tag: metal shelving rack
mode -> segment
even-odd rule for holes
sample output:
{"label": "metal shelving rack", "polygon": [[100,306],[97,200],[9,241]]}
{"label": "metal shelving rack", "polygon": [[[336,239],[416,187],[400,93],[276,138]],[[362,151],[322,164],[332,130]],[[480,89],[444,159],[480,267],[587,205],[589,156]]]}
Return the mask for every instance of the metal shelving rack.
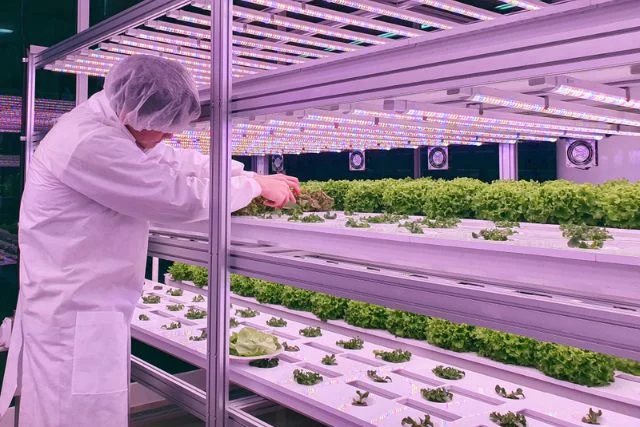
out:
{"label": "metal shelving rack", "polygon": [[[571,72],[640,62],[637,41],[640,36],[640,5],[636,0],[577,0],[551,5],[538,10],[453,26],[448,30],[430,33],[428,37],[405,38],[385,45],[357,48],[355,52],[320,58],[237,79],[230,88],[233,75],[231,41],[234,21],[231,2],[211,0],[210,45],[210,91],[202,92],[212,136],[211,168],[212,172],[210,234],[217,237],[162,230],[150,234],[149,255],[210,267],[209,314],[209,351],[206,393],[138,359],[133,359],[133,377],[203,418],[211,426],[236,425],[261,425],[228,401],[228,320],[229,288],[217,284],[228,283],[228,271],[274,280],[313,290],[328,291],[324,284],[332,282],[331,293],[378,304],[387,301],[389,290],[405,288],[447,296],[433,305],[415,305],[415,292],[391,303],[395,307],[496,328],[588,347],[629,357],[640,356],[638,304],[623,295],[610,295],[600,301],[608,307],[584,306],[569,314],[558,301],[547,301],[543,310],[533,294],[491,298],[496,311],[479,316],[472,310],[450,311],[491,295],[491,290],[460,286],[454,289],[435,282],[426,284],[418,277],[406,277],[416,272],[412,266],[392,266],[361,259],[341,264],[327,262],[320,248],[297,248],[258,244],[248,236],[260,229],[257,223],[228,220],[226,201],[231,118],[250,118],[269,114],[354,103],[374,99],[403,96],[420,91],[443,90],[461,86],[489,84],[500,81]],[[36,71],[120,35],[191,4],[190,0],[147,0],[48,49],[31,48],[27,58],[25,148],[27,163],[40,136],[34,132],[34,99]],[[560,335],[550,333],[540,312],[556,314],[555,322],[571,320],[571,326]],[[629,278],[640,271],[638,262],[617,263]],[[629,328],[627,335],[611,336],[604,345],[602,340],[612,328]],[[303,241],[313,238],[321,246],[330,241],[310,232]],[[528,321],[515,326],[511,321],[526,312]],[[563,262],[550,263],[551,272],[562,272]],[[584,327],[596,332],[589,339],[583,334]],[[340,255],[358,258],[351,248]],[[589,266],[599,272],[600,264],[593,262]],[[610,308],[616,304],[626,308],[616,311]],[[387,243],[376,242],[383,248],[392,249]],[[387,287],[381,294],[371,291]],[[630,278],[624,287],[635,285]]]}

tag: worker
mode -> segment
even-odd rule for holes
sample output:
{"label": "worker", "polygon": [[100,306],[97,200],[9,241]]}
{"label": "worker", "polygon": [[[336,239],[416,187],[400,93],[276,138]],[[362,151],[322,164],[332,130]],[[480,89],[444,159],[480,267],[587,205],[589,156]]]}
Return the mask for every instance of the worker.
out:
{"label": "worker", "polygon": [[[19,426],[32,427],[119,427],[128,425],[128,406],[130,322],[144,283],[149,222],[168,224],[204,222],[208,219],[210,187],[208,157],[189,150],[174,149],[160,142],[175,132],[182,131],[201,114],[198,90],[188,71],[178,63],[152,56],[132,56],[116,64],[105,79],[104,89],[62,117],[41,142],[29,167],[19,218],[20,274],[20,292],[0,402],[0,417],[5,413],[16,390],[20,393]],[[270,206],[281,207],[293,201],[300,188],[297,179],[283,175],[261,176],[246,172],[236,161],[233,165],[229,193],[231,211],[241,209],[261,194]]]}

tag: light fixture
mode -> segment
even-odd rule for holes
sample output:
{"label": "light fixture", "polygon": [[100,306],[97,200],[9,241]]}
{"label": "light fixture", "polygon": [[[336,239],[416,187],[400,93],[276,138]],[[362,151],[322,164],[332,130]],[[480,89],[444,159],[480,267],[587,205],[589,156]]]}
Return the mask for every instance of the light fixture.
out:
{"label": "light fixture", "polygon": [[598,83],[596,83],[565,76],[556,76],[558,77],[535,78],[529,80],[529,85],[533,87],[538,87],[542,86],[553,93],[570,97],[583,99],[601,103],[629,108],[640,109],[640,91],[636,88],[620,88]]}
{"label": "light fixture", "polygon": [[461,89],[461,94],[465,94],[470,101],[534,112],[597,122],[611,123],[632,126],[640,126],[640,115],[609,110],[601,108],[582,105],[577,105],[561,101],[551,100],[535,96],[499,90],[485,87],[479,88],[467,89]]}
{"label": "light fixture", "polygon": [[[422,35],[422,32],[413,31],[409,28],[372,19],[319,7],[304,3],[299,3],[287,0],[245,0],[250,3],[280,10],[313,17],[346,25],[351,25],[383,32],[392,32],[407,37],[414,37]],[[210,3],[196,1],[191,5],[210,11],[211,9]]]}
{"label": "light fixture", "polygon": [[[354,45],[336,43],[317,38],[296,34],[289,32],[278,31],[266,28],[254,26],[253,25],[234,22],[232,28],[234,32],[249,34],[255,36],[288,42],[292,42],[310,46],[319,47],[325,49],[331,49],[343,51],[354,51],[359,48]],[[210,25],[210,20],[203,15],[179,10],[170,12],[166,16],[175,19],[200,25]]]}
{"label": "light fixture", "polygon": [[518,7],[524,9],[533,11],[542,9],[544,7],[548,5],[542,1],[536,0],[498,0],[503,3]]}
{"label": "light fixture", "polygon": [[12,29],[4,28],[0,28],[0,35],[5,34],[12,34],[14,31]]}
{"label": "light fixture", "polygon": [[[263,40],[235,35],[232,35],[232,44],[259,49],[266,49],[278,52],[309,57],[321,58],[329,56],[322,51],[275,43]],[[210,40],[210,32],[206,30],[197,28],[190,27],[185,25],[160,21],[149,21],[144,25],[157,30],[203,40],[203,39]],[[239,23],[233,30],[250,34],[246,31],[241,30],[245,27]],[[246,26],[249,31],[253,26]],[[195,43],[200,40],[194,40]]]}
{"label": "light fixture", "polygon": [[492,20],[501,15],[479,8],[450,0],[419,0],[422,4],[458,14],[480,20]]}
{"label": "light fixture", "polygon": [[442,29],[450,29],[458,25],[454,22],[428,16],[402,9],[383,5],[379,3],[366,0],[324,0],[328,2],[341,5],[361,10],[379,15],[391,17],[419,24]]}

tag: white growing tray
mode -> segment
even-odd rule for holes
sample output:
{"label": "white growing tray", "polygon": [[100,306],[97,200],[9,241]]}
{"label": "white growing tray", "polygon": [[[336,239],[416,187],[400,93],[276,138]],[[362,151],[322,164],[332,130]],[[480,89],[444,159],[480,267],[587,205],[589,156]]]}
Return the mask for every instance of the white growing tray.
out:
{"label": "white growing tray", "polygon": [[[467,369],[465,379],[447,382],[431,373],[433,368],[444,363],[414,353],[410,362],[397,364],[384,362],[374,357],[372,350],[402,348],[405,340],[388,339],[386,345],[372,344],[366,340],[363,350],[345,350],[335,344],[338,340],[351,338],[359,334],[346,335],[323,329],[323,336],[315,338],[306,338],[299,335],[299,330],[309,325],[301,316],[287,316],[287,309],[278,311],[269,305],[258,317],[245,319],[235,316],[242,325],[261,329],[279,336],[281,340],[301,348],[299,352],[285,352],[280,355],[280,366],[269,369],[254,368],[246,364],[231,363],[232,378],[242,386],[263,391],[272,389],[275,395],[291,397],[285,405],[322,421],[322,414],[330,415],[333,420],[340,419],[343,426],[400,426],[403,418],[409,415],[416,420],[427,412],[437,427],[474,427],[495,425],[488,419],[491,412],[523,412],[527,417],[528,426],[587,426],[580,421],[589,409],[590,405],[511,382],[504,381]],[[133,321],[134,336],[160,348],[177,348],[187,361],[199,360],[198,366],[206,367],[206,341],[190,341],[188,337],[199,335],[201,330],[206,328],[207,320],[188,320],[183,317],[190,304],[206,310],[206,303],[191,303],[196,294],[186,290],[181,298],[166,295],[169,286],[154,290],[158,283],[147,281],[144,288],[144,295],[154,293],[161,296],[161,304],[138,304]],[[455,396],[451,402],[442,404],[429,402],[421,398],[420,389],[446,386]],[[612,427],[640,426],[640,419],[605,410],[600,425]],[[622,385],[618,382],[608,387],[622,399],[635,399],[640,406],[640,383],[631,379]],[[323,375],[325,381],[315,386],[301,386],[293,380],[292,370],[299,368],[315,371]],[[497,395],[494,390],[497,383],[509,391],[522,388],[526,396],[524,400],[508,400]],[[368,407],[351,406],[351,399],[356,396],[356,390],[365,390],[371,393]],[[393,377],[392,383],[375,383],[366,376],[369,369],[376,369],[380,375]],[[265,322],[272,317],[282,317],[289,322],[285,328],[270,328]],[[321,358],[328,354],[336,354],[338,366],[321,365]],[[182,321],[183,327],[176,330],[162,330],[161,326],[176,320]],[[166,304],[185,303],[184,311],[174,312],[166,310]],[[150,321],[139,321],[138,316],[143,313],[149,315]],[[233,303],[232,313],[246,306]]]}

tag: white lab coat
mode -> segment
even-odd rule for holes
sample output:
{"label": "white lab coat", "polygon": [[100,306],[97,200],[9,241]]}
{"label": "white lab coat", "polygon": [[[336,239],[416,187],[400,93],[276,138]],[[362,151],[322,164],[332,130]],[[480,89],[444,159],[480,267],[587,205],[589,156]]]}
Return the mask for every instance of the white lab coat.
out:
{"label": "white lab coat", "polygon": [[[43,140],[34,156],[29,170],[20,213],[21,287],[17,313],[0,400],[0,417],[4,414],[18,386],[21,396],[20,425],[27,427],[118,427],[127,425],[128,413],[129,327],[135,304],[141,295],[145,271],[149,221],[167,224],[196,222],[205,223],[208,216],[209,175],[208,157],[162,144],[146,153],[141,150],[110,107],[104,93],[100,92],[62,118]],[[230,192],[231,210],[241,209],[260,193],[260,187],[250,174],[242,171],[241,164],[234,161]]]}

